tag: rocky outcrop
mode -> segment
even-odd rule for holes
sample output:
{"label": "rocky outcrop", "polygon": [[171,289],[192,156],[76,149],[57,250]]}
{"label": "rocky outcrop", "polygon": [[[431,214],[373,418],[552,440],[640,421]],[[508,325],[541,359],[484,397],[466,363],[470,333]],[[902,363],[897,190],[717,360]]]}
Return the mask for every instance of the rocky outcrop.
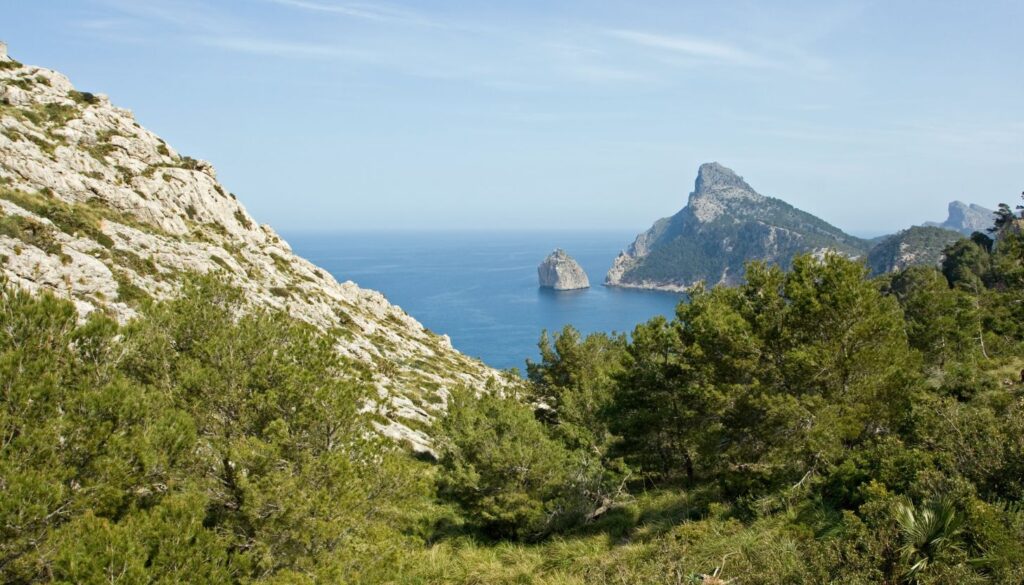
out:
{"label": "rocky outcrop", "polygon": [[931,226],[929,227],[915,226],[886,238],[876,245],[867,255],[867,263],[873,275],[877,275],[900,271],[915,265],[938,266],[943,261],[945,249],[964,237],[960,233],[944,228]]}
{"label": "rocky outcrop", "polygon": [[589,280],[585,272],[579,264],[562,249],[555,249],[538,267],[538,276],[540,288],[551,288],[555,290],[572,290],[590,288]]}
{"label": "rocky outcrop", "polygon": [[960,201],[952,201],[948,207],[948,218],[943,222],[927,222],[923,225],[930,227],[939,227],[955,231],[968,236],[975,232],[984,232],[993,227],[995,219],[995,212],[979,205],[973,204],[967,204]]}
{"label": "rocky outcrop", "polygon": [[760,260],[787,266],[795,255],[802,253],[822,254],[830,250],[853,257],[865,255],[868,245],[865,241],[847,234],[813,215],[797,209],[781,200],[759,194],[732,170],[717,163],[707,163],[700,166],[694,188],[685,207],[673,216],[658,220],[615,259],[604,281],[607,286],[683,291],[700,282],[711,284],[736,284],[742,280],[746,261]]}
{"label": "rocky outcrop", "polygon": [[347,282],[337,282],[330,274],[292,253],[288,245],[270,226],[257,224],[237,198],[218,182],[212,164],[178,154],[169,144],[137,123],[130,111],[113,106],[104,95],[76,91],[67,77],[50,70],[2,59],[0,66],[0,270],[7,281],[33,291],[47,290],[72,300],[83,315],[99,309],[125,322],[135,316],[141,298],[170,298],[178,292],[184,273],[219,270],[244,291],[248,304],[282,309],[334,336],[337,350],[370,372],[378,393],[378,427],[385,433],[408,441],[419,449],[428,449],[429,438],[419,428],[445,405],[449,389],[455,386],[479,387],[493,380],[503,384],[497,372],[453,350],[447,338],[432,333],[381,294]]}

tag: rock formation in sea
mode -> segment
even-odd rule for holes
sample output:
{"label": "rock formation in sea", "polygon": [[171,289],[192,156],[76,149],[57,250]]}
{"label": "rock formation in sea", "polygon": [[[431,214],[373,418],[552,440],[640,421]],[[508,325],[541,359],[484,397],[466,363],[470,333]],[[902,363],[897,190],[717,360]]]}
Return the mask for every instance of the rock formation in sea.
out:
{"label": "rock formation in sea", "polygon": [[585,272],[579,264],[563,250],[558,248],[545,258],[538,267],[538,276],[540,288],[551,288],[555,290],[572,290],[590,288],[589,280]]}

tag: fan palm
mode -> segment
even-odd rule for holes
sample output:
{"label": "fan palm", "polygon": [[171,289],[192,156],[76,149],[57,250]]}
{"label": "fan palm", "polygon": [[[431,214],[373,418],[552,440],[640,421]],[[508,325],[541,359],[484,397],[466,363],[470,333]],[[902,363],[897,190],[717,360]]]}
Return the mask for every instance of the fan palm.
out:
{"label": "fan palm", "polygon": [[954,503],[945,497],[918,508],[907,499],[897,505],[896,518],[902,534],[903,544],[900,550],[901,557],[907,569],[905,574],[909,582],[915,582],[920,574],[925,571],[942,555],[960,550],[959,536],[963,518],[957,513]]}

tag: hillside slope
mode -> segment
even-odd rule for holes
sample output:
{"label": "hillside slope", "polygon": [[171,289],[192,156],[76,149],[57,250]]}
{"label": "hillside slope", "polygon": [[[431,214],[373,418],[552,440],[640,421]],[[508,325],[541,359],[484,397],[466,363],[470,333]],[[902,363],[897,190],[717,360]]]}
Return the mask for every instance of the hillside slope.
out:
{"label": "hillside slope", "polygon": [[961,233],[947,228],[932,226],[928,227],[914,226],[884,239],[869,252],[867,259],[868,265],[874,275],[892,272],[898,272],[915,265],[936,266],[940,265],[946,248],[964,237]]}
{"label": "hillside slope", "polygon": [[286,242],[267,225],[258,225],[236,198],[218,182],[211,164],[181,155],[153,133],[140,126],[130,111],[113,106],[106,96],[77,91],[64,75],[44,68],[21,65],[0,51],[0,257],[3,277],[29,290],[49,290],[74,301],[81,315],[100,309],[126,322],[136,315],[140,300],[175,296],[184,272],[221,270],[244,292],[248,303],[285,309],[294,316],[336,334],[338,351],[370,366],[380,398],[378,423],[384,432],[426,450],[430,439],[419,429],[446,400],[448,390],[457,385],[480,386],[499,376],[496,371],[453,350],[446,336],[435,335],[380,294],[350,282],[338,283],[331,275],[293,253]]}

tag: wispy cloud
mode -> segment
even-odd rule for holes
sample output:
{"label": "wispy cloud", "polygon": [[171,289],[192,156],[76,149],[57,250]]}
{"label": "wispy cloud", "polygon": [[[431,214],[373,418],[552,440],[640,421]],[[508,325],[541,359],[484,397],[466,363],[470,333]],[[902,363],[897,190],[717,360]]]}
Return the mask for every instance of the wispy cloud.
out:
{"label": "wispy cloud", "polygon": [[234,36],[216,36],[214,37],[197,37],[198,41],[206,45],[243,53],[284,57],[311,58],[324,58],[333,59],[337,58],[366,60],[370,57],[369,53],[347,49],[329,44],[297,42]]}
{"label": "wispy cloud", "polygon": [[756,67],[770,66],[770,61],[738,47],[722,42],[689,36],[677,35],[664,35],[632,30],[611,30],[606,32],[611,36],[640,46],[669,51],[704,60],[710,60],[728,64]]}
{"label": "wispy cloud", "polygon": [[359,19],[383,23],[396,23],[435,27],[441,27],[442,23],[425,17],[414,12],[379,3],[374,4],[358,3],[340,3],[334,2],[328,3],[309,0],[268,0],[272,3],[313,12],[328,13]]}
{"label": "wispy cloud", "polygon": [[680,34],[669,35],[637,30],[614,29],[604,31],[609,36],[641,48],[656,51],[663,62],[681,61],[685,64],[709,64],[739,68],[774,70],[815,75],[827,74],[830,69],[829,63],[820,57],[809,54],[800,46],[787,45],[755,38],[751,40],[751,47],[743,47],[724,41]]}

